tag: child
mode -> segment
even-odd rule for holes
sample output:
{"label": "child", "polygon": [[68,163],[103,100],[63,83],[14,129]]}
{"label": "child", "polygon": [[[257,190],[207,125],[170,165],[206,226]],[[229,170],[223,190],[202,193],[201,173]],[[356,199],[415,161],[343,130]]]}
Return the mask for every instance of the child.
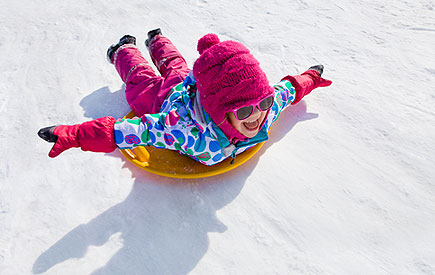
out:
{"label": "child", "polygon": [[48,156],[55,157],[69,148],[78,147],[85,151],[104,152],[111,152],[117,148],[124,149],[140,146],[151,146],[176,150],[206,165],[212,165],[220,162],[230,156],[234,159],[236,155],[255,145],[268,139],[268,130],[284,108],[297,103],[314,89],[331,85],[331,81],[321,78],[323,65],[313,66],[301,75],[284,77],[276,86],[270,86],[265,74],[260,68],[259,63],[241,43],[233,41],[220,41],[216,34],[207,34],[198,41],[197,48],[200,56],[195,62],[192,70],[188,69],[186,62],[170,40],[163,36],[159,28],[149,32],[145,44],[148,48],[153,62],[162,76],[157,76],[136,47],[136,40],[133,36],[125,35],[117,44],[110,47],[107,53],[108,60],[113,64],[126,85],[125,95],[129,104],[138,117],[131,119],[116,120],[112,117],[105,117],[80,124],[54,126],[41,129],[37,134],[46,141],[55,143]]}

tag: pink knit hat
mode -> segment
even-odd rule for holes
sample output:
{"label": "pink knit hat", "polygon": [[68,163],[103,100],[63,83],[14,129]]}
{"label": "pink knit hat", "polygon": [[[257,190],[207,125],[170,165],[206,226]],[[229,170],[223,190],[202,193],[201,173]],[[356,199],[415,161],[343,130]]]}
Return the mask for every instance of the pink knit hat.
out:
{"label": "pink knit hat", "polygon": [[255,103],[273,93],[273,89],[269,84],[268,80],[264,72],[260,68],[259,63],[244,45],[235,41],[225,41],[221,42],[216,34],[207,34],[198,41],[197,49],[201,56],[195,62],[193,68],[193,74],[196,79],[201,103],[205,110],[216,124],[220,127],[231,142],[247,139],[240,133],[226,120],[226,113],[238,108]]}

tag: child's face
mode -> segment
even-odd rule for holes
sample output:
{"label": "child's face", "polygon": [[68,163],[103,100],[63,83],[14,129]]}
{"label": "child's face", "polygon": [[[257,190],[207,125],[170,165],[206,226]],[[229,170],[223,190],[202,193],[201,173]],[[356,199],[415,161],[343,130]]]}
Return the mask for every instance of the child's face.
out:
{"label": "child's face", "polygon": [[232,126],[242,134],[248,138],[253,138],[251,137],[257,136],[256,135],[260,129],[261,124],[262,125],[267,113],[267,109],[266,111],[261,111],[256,107],[252,115],[247,118],[243,120],[238,120],[235,116],[233,112],[229,112],[228,115],[228,119]]}

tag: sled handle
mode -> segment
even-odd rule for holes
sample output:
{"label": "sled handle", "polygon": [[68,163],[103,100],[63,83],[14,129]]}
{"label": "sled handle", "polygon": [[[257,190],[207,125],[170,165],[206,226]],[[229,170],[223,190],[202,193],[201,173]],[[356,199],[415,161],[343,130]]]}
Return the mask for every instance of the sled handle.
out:
{"label": "sled handle", "polygon": [[149,153],[144,146],[140,146],[131,150],[129,149],[124,150],[124,152],[126,152],[130,158],[131,161],[141,167],[145,167],[149,166],[149,162],[150,155]]}

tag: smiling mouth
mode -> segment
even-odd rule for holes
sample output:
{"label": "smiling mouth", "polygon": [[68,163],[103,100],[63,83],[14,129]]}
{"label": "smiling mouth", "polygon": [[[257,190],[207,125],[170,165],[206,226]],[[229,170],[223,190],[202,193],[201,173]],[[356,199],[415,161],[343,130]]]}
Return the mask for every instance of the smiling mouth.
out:
{"label": "smiling mouth", "polygon": [[243,122],[244,127],[251,131],[258,129],[259,125],[259,119],[256,119],[258,120],[247,122]]}

